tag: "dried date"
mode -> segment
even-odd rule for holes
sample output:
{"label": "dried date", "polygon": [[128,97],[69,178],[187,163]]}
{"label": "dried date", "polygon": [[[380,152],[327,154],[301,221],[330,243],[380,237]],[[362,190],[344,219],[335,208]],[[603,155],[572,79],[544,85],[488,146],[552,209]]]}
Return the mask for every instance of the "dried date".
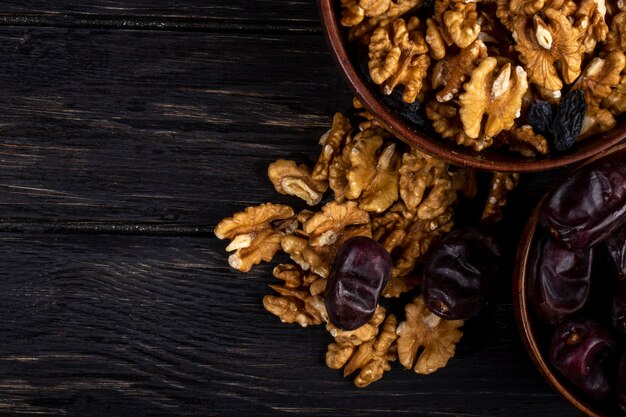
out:
{"label": "dried date", "polygon": [[588,303],[590,294],[593,258],[593,249],[578,251],[570,251],[557,241],[548,237],[544,239],[537,239],[534,243],[532,258],[534,263],[530,271],[528,290],[530,304],[536,316],[542,320],[556,326],[564,320],[573,316],[582,311]]}
{"label": "dried date", "polygon": [[598,323],[589,319],[579,319],[566,322],[557,328],[552,338],[549,350],[549,355],[551,363],[562,375],[579,388],[589,397],[597,401],[607,400],[610,396],[612,386],[608,366],[615,349],[615,342],[612,336]]}
{"label": "dried date", "polygon": [[467,319],[477,314],[487,301],[489,290],[497,272],[501,255],[500,247],[494,235],[483,227],[470,226],[462,229],[458,229],[449,234],[431,254],[425,266],[422,290],[425,302],[429,309],[442,318],[450,320]]}
{"label": "dried date", "polygon": [[368,237],[358,236],[347,240],[339,250],[331,269],[325,292],[325,303],[330,321],[336,326],[344,330],[353,330],[368,322],[375,312],[380,294],[384,288],[391,273],[392,261],[390,254],[376,241]]}
{"label": "dried date", "polygon": [[590,247],[605,239],[626,222],[626,162],[613,159],[600,161],[577,171],[569,177],[558,187],[549,196],[542,207],[540,217],[540,224],[555,238],[571,249],[578,250]]}

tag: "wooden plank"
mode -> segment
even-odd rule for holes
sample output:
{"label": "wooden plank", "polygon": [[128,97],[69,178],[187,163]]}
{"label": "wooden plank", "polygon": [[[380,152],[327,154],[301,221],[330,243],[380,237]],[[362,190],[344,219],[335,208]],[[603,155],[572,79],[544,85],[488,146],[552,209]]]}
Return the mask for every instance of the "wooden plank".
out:
{"label": "wooden plank", "polygon": [[0,11],[0,20],[7,24],[20,24],[38,22],[37,24],[59,24],[90,25],[97,21],[105,25],[132,26],[147,21],[158,22],[163,25],[186,27],[200,24],[236,28],[258,27],[267,30],[274,28],[310,29],[319,27],[319,20],[315,1],[301,0],[265,0],[243,1],[214,0],[208,1],[199,0],[165,1],[132,0],[126,1],[99,0],[87,2],[72,0],[35,0],[26,2],[3,2]]}
{"label": "wooden plank", "polygon": [[322,328],[303,329],[292,325],[284,325],[263,310],[260,298],[270,292],[271,266],[263,266],[246,275],[227,269],[223,243],[214,239],[117,236],[10,234],[0,234],[0,267],[3,272],[0,296],[0,373],[2,377],[0,408],[18,414],[125,416],[205,415],[272,416],[285,414],[327,416],[336,415],[495,416],[574,415],[574,409],[546,385],[522,349],[514,324],[511,303],[498,298],[480,326],[469,326],[457,354],[446,369],[422,378],[397,366],[380,381],[363,390],[355,389],[350,381],[324,366],[324,351],[331,338]]}
{"label": "wooden plank", "polygon": [[38,28],[0,28],[0,74],[2,111],[0,115],[0,162],[4,169],[0,185],[0,219],[150,223],[208,224],[236,208],[268,200],[275,195],[270,183],[262,179],[268,163],[283,156],[312,161],[318,151],[317,139],[329,127],[333,112],[348,108],[351,96],[336,69],[321,34],[282,34],[278,36],[157,32]]}

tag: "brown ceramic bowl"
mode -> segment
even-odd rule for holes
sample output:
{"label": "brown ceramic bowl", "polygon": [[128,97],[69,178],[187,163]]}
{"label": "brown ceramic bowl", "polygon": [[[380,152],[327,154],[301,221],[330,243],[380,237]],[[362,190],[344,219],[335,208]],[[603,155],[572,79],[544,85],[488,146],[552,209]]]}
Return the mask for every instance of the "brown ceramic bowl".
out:
{"label": "brown ceramic bowl", "polygon": [[510,152],[488,149],[478,153],[466,147],[454,144],[450,141],[431,135],[404,117],[395,109],[386,102],[377,85],[369,82],[363,72],[359,70],[359,62],[356,58],[356,48],[347,42],[345,35],[345,28],[340,25],[341,11],[339,0],[318,0],[321,19],[328,43],[336,61],[354,93],[365,107],[370,112],[384,125],[407,143],[417,146],[430,153],[460,165],[486,170],[525,172],[540,171],[556,168],[580,161],[592,156],[608,148],[622,140],[626,135],[626,124],[623,120],[613,129],[605,134],[582,141],[567,152],[556,155],[532,158],[527,158]]}
{"label": "brown ceramic bowl", "polygon": [[[520,240],[519,247],[514,266],[513,300],[516,319],[524,344],[531,358],[540,372],[551,385],[557,391],[576,407],[588,415],[594,417],[606,417],[619,414],[612,414],[600,405],[588,401],[579,393],[575,387],[557,373],[550,365],[548,359],[548,346],[552,330],[538,321],[534,316],[529,304],[528,285],[530,277],[530,254],[533,242],[538,236],[538,222],[540,208],[550,191],[542,199],[534,210],[527,224]],[[576,169],[580,169],[599,159],[610,155],[626,159],[626,143],[601,152]]]}

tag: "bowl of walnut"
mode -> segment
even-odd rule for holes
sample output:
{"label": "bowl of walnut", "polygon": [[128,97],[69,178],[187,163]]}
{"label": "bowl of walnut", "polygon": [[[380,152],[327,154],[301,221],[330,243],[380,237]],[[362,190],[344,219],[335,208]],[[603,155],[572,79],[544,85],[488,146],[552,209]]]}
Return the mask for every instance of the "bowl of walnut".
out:
{"label": "bowl of walnut", "polygon": [[323,27],[332,53],[358,100],[377,120],[406,142],[454,163],[486,170],[528,172],[555,168],[583,160],[621,141],[626,134],[626,125],[621,116],[626,109],[626,8],[621,2],[554,0],[472,1],[436,0],[318,0]]}
{"label": "bowl of walnut", "polygon": [[542,200],[534,210],[521,239],[513,275],[517,281],[513,298],[516,315],[522,338],[531,357],[539,370],[552,386],[575,406],[590,416],[626,416],[626,146],[624,144],[597,155],[561,180]]}

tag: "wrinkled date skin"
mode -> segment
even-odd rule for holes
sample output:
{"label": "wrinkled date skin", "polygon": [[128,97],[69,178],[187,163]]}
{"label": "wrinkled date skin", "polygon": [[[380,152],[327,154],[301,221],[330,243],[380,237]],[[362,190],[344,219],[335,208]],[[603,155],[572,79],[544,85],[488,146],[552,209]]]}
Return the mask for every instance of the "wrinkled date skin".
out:
{"label": "wrinkled date skin", "polygon": [[578,387],[589,397],[594,400],[602,401],[610,398],[612,388],[610,374],[608,366],[615,349],[615,342],[612,336],[595,321],[588,319],[576,319],[564,323],[555,330],[550,344],[549,355],[552,365],[568,380]]}
{"label": "wrinkled date skin", "polygon": [[622,282],[620,286],[615,293],[613,298],[611,312],[611,320],[614,327],[617,331],[626,336],[626,282]]}
{"label": "wrinkled date skin", "polygon": [[368,322],[373,315],[378,304],[379,297],[386,284],[391,273],[392,261],[390,254],[377,242],[371,238],[358,236],[347,240],[339,250],[331,269],[325,292],[325,303],[330,321],[336,326],[344,330],[353,330]]}
{"label": "wrinkled date skin", "polygon": [[542,208],[540,222],[545,229],[569,248],[578,250],[590,247],[605,239],[626,221],[626,161],[612,160],[603,160],[577,171],[563,182],[549,197]]}
{"label": "wrinkled date skin", "polygon": [[626,225],[623,226],[610,236],[609,236],[605,242],[605,246],[610,260],[614,267],[619,279],[623,281],[626,277]]}
{"label": "wrinkled date skin", "polygon": [[530,272],[528,294],[531,306],[535,314],[543,321],[556,326],[566,319],[571,317],[583,310],[589,301],[594,250],[592,248],[580,251],[570,251],[559,242],[551,238],[535,240],[531,259],[534,263]]}
{"label": "wrinkled date skin", "polygon": [[437,315],[448,320],[464,320],[476,315],[487,302],[490,286],[496,275],[500,261],[501,250],[495,237],[490,231],[481,227],[472,226],[452,231],[430,255],[425,267],[422,291],[426,305]]}
{"label": "wrinkled date skin", "polygon": [[626,351],[622,355],[618,366],[616,382],[616,397],[620,408],[622,412],[626,413]]}

